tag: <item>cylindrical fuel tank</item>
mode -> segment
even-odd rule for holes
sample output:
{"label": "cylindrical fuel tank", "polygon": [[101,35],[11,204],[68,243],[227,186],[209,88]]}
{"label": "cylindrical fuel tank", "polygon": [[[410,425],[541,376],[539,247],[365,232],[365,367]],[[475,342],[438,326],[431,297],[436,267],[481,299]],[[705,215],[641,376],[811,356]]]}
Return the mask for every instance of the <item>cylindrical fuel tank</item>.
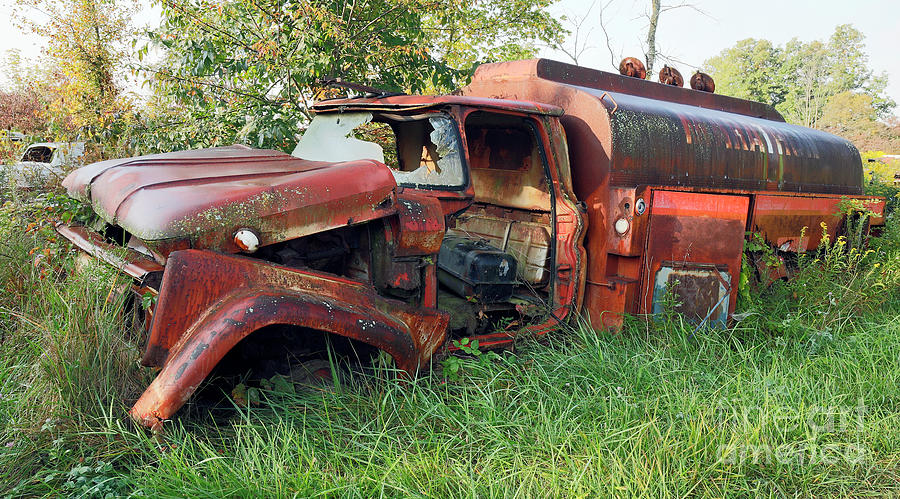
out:
{"label": "cylindrical fuel tank", "polygon": [[463,94],[537,101],[562,107],[566,111],[562,119],[571,152],[571,167],[577,195],[585,196],[601,185],[624,187],[644,185],[685,186],[716,189],[851,194],[862,194],[861,160],[858,151],[849,141],[831,134],[786,123],[771,106],[744,100],[661,84],[547,60],[539,59],[481,66]]}

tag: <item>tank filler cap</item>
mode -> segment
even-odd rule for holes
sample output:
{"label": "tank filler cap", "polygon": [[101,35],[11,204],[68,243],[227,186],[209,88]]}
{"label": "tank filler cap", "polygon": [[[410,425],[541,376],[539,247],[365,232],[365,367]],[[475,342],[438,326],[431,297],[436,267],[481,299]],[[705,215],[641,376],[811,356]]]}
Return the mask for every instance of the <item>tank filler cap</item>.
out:
{"label": "tank filler cap", "polygon": [[631,77],[642,79],[646,79],[646,70],[644,64],[639,59],[632,57],[626,57],[620,62],[619,71],[621,75]]}
{"label": "tank filler cap", "polygon": [[715,83],[712,77],[705,73],[697,71],[690,79],[690,85],[692,89],[711,93],[715,93]]}
{"label": "tank filler cap", "polygon": [[258,249],[260,241],[258,236],[250,229],[242,228],[235,232],[234,237],[234,242],[243,252],[252,253]]}
{"label": "tank filler cap", "polygon": [[659,73],[659,82],[663,84],[679,87],[683,87],[684,81],[682,76],[678,70],[665,64],[663,68]]}

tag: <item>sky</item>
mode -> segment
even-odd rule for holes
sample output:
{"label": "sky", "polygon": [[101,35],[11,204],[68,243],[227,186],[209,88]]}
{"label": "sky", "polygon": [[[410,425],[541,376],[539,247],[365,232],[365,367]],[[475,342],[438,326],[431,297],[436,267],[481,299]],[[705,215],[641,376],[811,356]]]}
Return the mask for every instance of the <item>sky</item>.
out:
{"label": "sky", "polygon": [[[839,24],[850,23],[865,33],[870,66],[876,73],[887,72],[889,79],[888,95],[900,105],[900,6],[899,0],[726,0],[662,0],[664,6],[687,2],[696,8],[680,8],[664,12],[660,18],[657,36],[659,51],[672,59],[667,62],[687,77],[706,60],[744,38],[763,38],[780,46],[794,37],[804,41],[827,39]],[[650,0],[597,0],[582,27],[589,47],[578,60],[581,65],[606,70],[615,70],[599,22],[600,5],[605,5],[603,17],[617,61],[623,56],[643,57],[641,42],[645,37],[647,19],[643,17]],[[42,40],[17,28],[11,15],[16,0],[0,0],[0,55],[10,49],[19,49],[24,57],[38,57],[44,44]],[[554,14],[578,18],[585,17],[592,0],[562,0],[550,8]],[[137,25],[151,26],[158,22],[159,10],[146,7],[133,18]],[[571,62],[565,54],[544,48],[540,56]],[[0,75],[0,86],[4,83],[5,75]]]}
{"label": "sky", "polygon": [[[667,62],[687,77],[706,60],[739,41],[748,38],[767,39],[780,46],[795,37],[803,41],[827,40],[839,24],[851,24],[865,34],[870,67],[877,73],[887,72],[889,80],[888,95],[900,105],[900,0],[662,0],[663,6],[688,3],[697,9],[685,7],[667,11],[661,14],[657,33],[658,51],[680,62]],[[622,55],[643,58],[642,40],[646,37],[648,0],[597,0],[581,32],[589,32],[588,45],[592,47],[579,58],[579,65],[615,72]],[[552,7],[553,14],[582,19],[592,0],[563,0]],[[616,58],[616,67],[612,64],[598,16],[601,5],[607,6],[603,9],[603,17]],[[545,49],[541,55],[567,62],[572,62],[563,54]]]}

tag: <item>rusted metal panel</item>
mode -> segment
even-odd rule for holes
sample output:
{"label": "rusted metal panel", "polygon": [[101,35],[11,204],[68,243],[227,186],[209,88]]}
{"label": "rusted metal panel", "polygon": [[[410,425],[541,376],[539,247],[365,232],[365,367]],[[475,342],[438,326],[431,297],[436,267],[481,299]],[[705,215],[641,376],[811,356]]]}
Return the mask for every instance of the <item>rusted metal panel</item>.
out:
{"label": "rusted metal panel", "polygon": [[733,291],[731,277],[726,265],[696,264],[677,262],[663,262],[655,275],[653,285],[652,314],[661,314],[665,313],[666,299],[669,294],[674,294],[671,310],[681,313],[689,320],[696,323],[716,324],[721,327],[726,327],[729,309],[729,298]]}
{"label": "rusted metal panel", "polygon": [[81,226],[71,226],[59,223],[56,227],[57,232],[81,250],[94,256],[119,269],[130,276],[140,280],[144,279],[149,273],[162,271],[164,267],[153,260],[133,250],[110,244],[99,234],[91,231]]}
{"label": "rusted metal panel", "polygon": [[[736,115],[720,111],[658,101],[630,95],[611,93],[619,108],[610,117],[613,139],[610,184],[620,186],[653,185],[678,185],[714,188],[848,194],[861,194],[861,164],[858,152],[849,141],[827,133],[780,122]],[[598,96],[600,90],[585,90]]]}
{"label": "rusted metal panel", "polygon": [[782,251],[803,252],[818,247],[823,234],[823,228],[819,225],[824,223],[830,240],[834,240],[840,228],[843,216],[839,209],[841,199],[824,197],[808,198],[772,195],[756,195],[751,223],[751,231],[759,233],[770,243]]}
{"label": "rusted metal panel", "polygon": [[478,117],[469,115],[465,126],[469,168],[475,193],[475,201],[515,208],[550,211],[551,202],[541,152],[537,147],[532,131],[527,129],[511,129],[493,124],[478,123]]}
{"label": "rusted metal panel", "polygon": [[[625,256],[638,256],[643,252],[645,229],[649,219],[649,189],[619,188],[611,188],[607,220],[604,226],[613,229],[608,231],[609,253]],[[616,223],[622,220],[627,224],[625,231],[620,234],[616,228]]]}
{"label": "rusted metal panel", "polygon": [[464,106],[482,109],[491,109],[532,114],[542,114],[556,116],[563,114],[563,110],[555,105],[531,101],[523,101],[512,99],[493,99],[489,98],[454,95],[424,96],[413,95],[398,95],[398,96],[325,100],[316,103],[312,108],[317,112],[326,112],[356,110],[392,110],[401,111],[424,110],[448,106]]}
{"label": "rusted metal panel", "polygon": [[[731,97],[664,85],[639,78],[630,77],[545,59],[532,59],[483,65],[479,66],[473,76],[473,81],[494,80],[498,86],[509,80],[524,78],[533,80],[538,79],[569,84],[580,87],[599,88],[612,92],[634,95],[667,102],[685,104],[702,108],[721,110],[736,114],[764,118],[769,120],[784,121],[783,117],[771,106],[756,102]],[[568,106],[561,105],[568,113],[572,111]],[[526,92],[521,98],[531,99]],[[549,100],[540,100],[539,102],[556,103]],[[471,95],[463,90],[463,95]]]}
{"label": "rusted metal panel", "polygon": [[[370,285],[356,281],[322,273],[283,267],[255,259],[225,255],[201,250],[186,250],[171,254],[161,286],[156,318],[152,326],[149,344],[143,360],[144,365],[159,366],[166,362],[166,358],[197,318],[229,295],[254,290],[265,292],[281,289],[288,291],[312,294],[321,298],[352,304],[357,311],[391,310],[404,320],[418,317],[414,330],[420,333],[414,335],[415,344],[424,351],[436,346],[431,342],[435,324],[440,324],[442,316],[434,310],[412,308],[398,301],[380,298]],[[396,360],[403,369],[414,367],[418,363],[427,360],[426,356],[418,358],[401,358]]]}
{"label": "rusted metal panel", "polygon": [[[553,201],[553,235],[555,239],[554,258],[555,271],[553,289],[553,304],[556,309],[553,314],[557,320],[564,320],[578,312],[581,306],[586,275],[587,253],[583,246],[589,223],[579,206],[572,182],[570,162],[564,130],[559,121],[548,117],[543,117],[537,130],[540,144],[544,151],[548,151],[547,159],[550,185],[554,192]],[[545,329],[540,325],[534,329],[539,333]]]}
{"label": "rusted metal panel", "polygon": [[[645,274],[642,280],[642,313],[652,313],[658,299],[660,273],[671,274],[675,268],[681,266],[685,279],[689,278],[696,286],[676,287],[675,292],[694,314],[691,304],[701,308],[708,305],[709,291],[719,289],[710,283],[718,279],[719,272],[727,273],[730,277],[726,279],[729,293],[727,311],[733,312],[737,298],[737,293],[730,292],[730,283],[737,283],[740,273],[745,229],[750,203],[749,196],[707,194],[678,191],[653,190],[650,210],[650,219],[644,263]],[[716,272],[708,271],[699,271],[700,267],[714,268]],[[723,296],[716,294],[716,301]]]}
{"label": "rusted metal panel", "polygon": [[283,324],[310,328],[348,337],[370,344],[390,354],[400,369],[411,372],[426,364],[445,338],[448,316],[434,309],[413,307],[401,302],[380,297],[371,286],[326,274],[282,267],[245,257],[231,256],[196,249],[171,253],[164,277],[143,364],[161,366],[162,370],[131,410],[132,417],[148,427],[170,417],[181,407],[220,359],[241,339],[266,325]]}
{"label": "rusted metal panel", "polygon": [[829,240],[834,241],[844,227],[846,215],[841,207],[843,202],[854,200],[874,214],[868,223],[873,226],[883,225],[885,200],[866,196],[787,195],[780,193],[760,193],[753,196],[754,200],[750,224],[750,230],[761,234],[766,241],[782,251],[801,253],[818,247],[824,233],[828,235]]}
{"label": "rusted metal panel", "polygon": [[410,190],[398,197],[397,209],[398,223],[396,230],[394,251],[396,256],[407,256],[434,255],[438,253],[446,230],[440,202],[434,198],[418,195]]}

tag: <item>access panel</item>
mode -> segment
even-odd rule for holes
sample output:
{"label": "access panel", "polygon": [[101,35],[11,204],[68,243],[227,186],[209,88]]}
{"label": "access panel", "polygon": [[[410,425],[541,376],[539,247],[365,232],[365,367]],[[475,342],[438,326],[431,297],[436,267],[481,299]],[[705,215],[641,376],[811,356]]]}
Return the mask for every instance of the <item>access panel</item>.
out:
{"label": "access panel", "polygon": [[652,194],[649,229],[643,267],[641,293],[642,313],[661,313],[667,302],[696,324],[702,321],[725,325],[728,315],[735,309],[746,223],[749,209],[749,196],[713,194],[679,191],[654,190]]}

